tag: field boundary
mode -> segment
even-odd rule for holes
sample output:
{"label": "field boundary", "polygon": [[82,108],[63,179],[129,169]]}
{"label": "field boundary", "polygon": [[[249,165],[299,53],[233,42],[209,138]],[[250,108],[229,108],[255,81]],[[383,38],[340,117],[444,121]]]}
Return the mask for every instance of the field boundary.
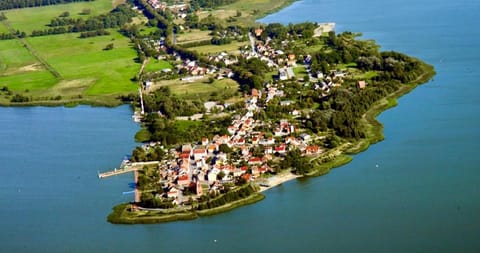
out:
{"label": "field boundary", "polygon": [[15,39],[19,41],[29,52],[35,59],[43,65],[45,69],[49,71],[55,78],[59,80],[63,79],[59,72],[54,68],[36,52],[36,50],[23,38],[18,37],[18,36],[15,31],[11,25],[7,20],[3,20],[2,22],[9,31],[14,35]]}

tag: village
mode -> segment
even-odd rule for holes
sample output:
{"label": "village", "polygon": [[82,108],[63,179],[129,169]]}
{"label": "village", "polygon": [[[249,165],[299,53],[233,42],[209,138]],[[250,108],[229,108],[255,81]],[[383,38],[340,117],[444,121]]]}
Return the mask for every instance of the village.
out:
{"label": "village", "polygon": [[[154,34],[140,38],[138,48],[142,50],[144,67],[151,59],[160,63],[158,68],[149,68],[151,72],[138,74],[141,85],[139,106],[135,116],[145,125],[141,135],[144,144],[133,152],[131,160],[125,161],[122,171],[135,171],[135,201],[131,203],[131,210],[193,212],[210,209],[247,198],[255,193],[300,176],[325,174],[333,167],[346,163],[352,159],[343,152],[358,152],[382,136],[366,139],[365,125],[372,122],[359,123],[359,119],[374,102],[399,88],[400,82],[390,82],[395,66],[405,68],[404,57],[394,53],[380,54],[374,41],[355,40],[358,34],[347,32],[337,35],[334,31],[335,24],[331,23],[269,24],[257,24],[252,27],[227,26],[210,14],[198,22],[199,11],[191,12],[189,4],[179,3],[172,5],[156,0],[149,0],[147,9],[168,11],[175,17],[172,34],[161,36]],[[218,85],[226,79],[232,86]],[[196,17],[196,24],[186,22]],[[197,127],[212,128],[208,132]],[[387,85],[379,85],[379,81],[386,81]],[[144,112],[144,102],[150,110]],[[143,162],[153,163],[142,167]]]}
{"label": "village", "polygon": [[[226,185],[232,186],[239,179],[245,182],[253,182],[264,188],[270,187],[269,179],[274,178],[277,171],[270,166],[275,161],[281,160],[290,150],[299,150],[303,156],[314,158],[323,152],[324,148],[314,142],[324,136],[313,136],[300,128],[296,120],[301,114],[301,109],[295,109],[290,112],[291,119],[280,119],[274,124],[260,120],[254,119],[254,115],[265,109],[270,101],[276,97],[281,98],[281,106],[288,106],[295,102],[285,98],[282,81],[294,79],[295,75],[292,68],[296,66],[298,60],[296,54],[286,54],[280,49],[272,48],[269,44],[271,37],[264,41],[259,40],[264,29],[256,28],[253,34],[249,34],[251,46],[240,49],[240,55],[231,55],[225,52],[208,56],[208,60],[213,63],[223,62],[226,67],[220,69],[213,65],[202,67],[195,61],[188,59],[182,59],[174,52],[172,56],[183,63],[175,67],[178,72],[184,71],[188,74],[181,78],[180,82],[190,82],[203,78],[207,75],[220,79],[234,77],[234,72],[227,67],[238,62],[238,58],[242,57],[246,59],[257,58],[266,63],[269,67],[278,70],[277,78],[260,90],[253,88],[244,101],[245,113],[232,115],[231,125],[227,127],[228,134],[222,135],[216,135],[211,138],[204,137],[198,140],[167,151],[170,159],[159,162],[158,171],[163,192],[155,197],[170,201],[176,206],[188,205],[205,194],[218,194],[223,192]],[[346,74],[342,71],[333,71],[327,75],[319,72],[315,73],[308,73],[313,84],[311,89],[323,91],[325,96],[334,85],[333,81],[341,81]],[[206,104],[208,114],[214,107],[221,111],[229,104],[221,105],[214,101]],[[311,55],[305,55],[300,62],[309,70]],[[142,145],[146,151],[155,147],[159,142]],[[150,91],[152,82],[145,82],[144,90]],[[141,199],[141,191],[136,191],[136,199],[139,203]],[[267,132],[258,130],[259,128],[272,130]],[[288,172],[294,177],[299,176]]]}

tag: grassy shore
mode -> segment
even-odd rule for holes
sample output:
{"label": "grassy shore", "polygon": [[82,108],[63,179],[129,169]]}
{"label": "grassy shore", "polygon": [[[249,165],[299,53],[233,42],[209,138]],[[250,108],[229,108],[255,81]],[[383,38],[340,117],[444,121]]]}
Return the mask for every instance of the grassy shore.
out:
{"label": "grassy shore", "polygon": [[255,203],[264,199],[266,197],[259,193],[255,193],[247,197],[236,201],[234,201],[218,207],[205,210],[179,210],[175,211],[161,210],[141,210],[132,212],[130,209],[130,204],[126,203],[121,204],[114,207],[112,213],[108,216],[107,220],[112,223],[117,224],[146,224],[161,223],[185,220],[192,220],[198,218],[198,217],[215,215],[221,213],[226,212],[239,207]]}

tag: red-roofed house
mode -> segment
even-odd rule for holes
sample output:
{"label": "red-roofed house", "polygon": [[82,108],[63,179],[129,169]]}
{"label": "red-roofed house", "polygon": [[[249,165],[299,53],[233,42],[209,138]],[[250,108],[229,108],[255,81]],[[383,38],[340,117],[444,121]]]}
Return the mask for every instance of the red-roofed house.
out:
{"label": "red-roofed house", "polygon": [[253,157],[248,160],[248,164],[253,165],[261,165],[263,163],[262,158],[258,157]]}
{"label": "red-roofed house", "polygon": [[200,160],[206,158],[207,154],[207,151],[204,149],[195,149],[193,153],[194,159],[196,160]]}
{"label": "red-roofed house", "polygon": [[201,139],[201,144],[205,146],[205,144],[206,146],[209,142],[208,138],[205,137]]}
{"label": "red-roofed house", "polygon": [[318,154],[320,153],[320,149],[319,146],[315,145],[311,145],[306,147],[305,152],[307,155]]}
{"label": "red-roofed house", "polygon": [[275,148],[275,152],[281,154],[285,154],[287,150],[286,151],[287,147],[285,144],[282,144],[276,147]]}

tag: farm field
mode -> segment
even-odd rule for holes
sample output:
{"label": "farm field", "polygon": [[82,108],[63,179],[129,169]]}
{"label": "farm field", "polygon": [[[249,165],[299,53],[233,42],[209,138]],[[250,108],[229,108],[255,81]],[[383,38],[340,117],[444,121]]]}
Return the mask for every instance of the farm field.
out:
{"label": "farm field", "polygon": [[[116,105],[115,96],[136,92],[138,85],[131,80],[139,71],[141,64],[134,61],[137,55],[129,40],[114,29],[109,29],[110,35],[80,39],[78,33],[71,33],[0,41],[0,87],[8,87],[13,93],[28,97],[32,103],[50,104],[51,100],[57,103],[68,102],[84,102]],[[111,0],[96,0],[96,1],[41,7],[11,10],[5,12],[8,19],[6,23],[0,22],[0,31],[8,31],[6,24],[13,29],[28,32],[37,29],[44,29],[49,20],[59,15],[64,11],[68,11],[71,17],[78,15],[83,9],[87,8],[91,10],[91,15],[96,15],[110,11],[113,7]],[[9,104],[10,100],[9,96],[0,96],[0,104]],[[113,44],[113,50],[104,50],[108,44]]]}
{"label": "farm field", "polygon": [[[64,12],[69,12],[70,14],[69,18],[85,18],[89,16],[94,16],[108,12],[113,9],[112,0],[97,0],[90,2],[78,2],[66,4],[54,5],[30,8],[16,9],[2,11],[5,15],[9,24],[15,29],[25,32],[30,35],[33,30],[42,30],[50,28],[46,25],[50,24],[50,20],[60,15]],[[84,15],[80,13],[85,9],[90,9],[90,15]]]}

